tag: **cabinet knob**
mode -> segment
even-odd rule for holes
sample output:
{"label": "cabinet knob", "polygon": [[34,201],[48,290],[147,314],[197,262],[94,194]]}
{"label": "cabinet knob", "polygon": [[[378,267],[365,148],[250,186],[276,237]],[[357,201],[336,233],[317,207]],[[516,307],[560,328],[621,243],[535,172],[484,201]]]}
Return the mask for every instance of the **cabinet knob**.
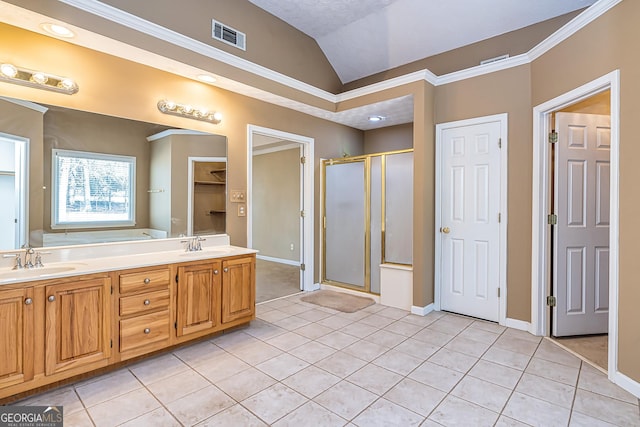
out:
{"label": "cabinet knob", "polygon": [[151,300],[147,299],[145,300],[144,301],[144,305],[146,306],[150,305],[150,301]]}
{"label": "cabinet knob", "polygon": [[32,303],[32,298],[26,298],[24,301],[25,305],[31,305]]}
{"label": "cabinet knob", "polygon": [[213,270],[215,271],[213,272],[215,276],[216,275],[219,274],[219,270],[215,269],[217,270]]}
{"label": "cabinet knob", "polygon": [[144,330],[144,334],[149,334],[150,332],[150,328],[145,328]]}
{"label": "cabinet knob", "polygon": [[228,268],[225,267],[223,270],[225,273],[228,272]]}
{"label": "cabinet knob", "polygon": [[144,280],[144,284],[149,284],[151,280],[149,278],[145,278]]}
{"label": "cabinet knob", "polygon": [[54,295],[50,295],[48,298],[49,303],[50,302],[54,302],[56,298],[55,297]]}

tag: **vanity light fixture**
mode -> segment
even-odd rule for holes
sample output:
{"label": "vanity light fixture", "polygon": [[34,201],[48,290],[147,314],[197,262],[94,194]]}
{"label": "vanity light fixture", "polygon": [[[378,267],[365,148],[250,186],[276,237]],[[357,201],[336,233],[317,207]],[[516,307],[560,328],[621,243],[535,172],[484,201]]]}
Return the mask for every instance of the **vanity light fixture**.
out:
{"label": "vanity light fixture", "polygon": [[222,119],[222,114],[218,112],[212,112],[205,108],[196,108],[188,104],[182,104],[163,99],[158,102],[157,107],[163,113],[204,121],[216,124],[220,123]]}
{"label": "vanity light fixture", "polygon": [[51,74],[19,67],[9,63],[2,63],[0,66],[0,81],[3,81],[26,86],[35,88],[48,90],[70,95],[77,93],[79,89],[77,84],[72,79]]}

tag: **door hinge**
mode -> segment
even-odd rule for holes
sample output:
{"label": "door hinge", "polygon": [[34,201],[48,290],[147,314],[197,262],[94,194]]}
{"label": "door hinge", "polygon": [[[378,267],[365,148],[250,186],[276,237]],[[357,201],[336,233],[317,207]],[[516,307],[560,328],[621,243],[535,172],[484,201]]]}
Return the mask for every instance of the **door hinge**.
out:
{"label": "door hinge", "polygon": [[326,216],[324,216],[323,219],[323,228],[326,229],[326,225],[327,221],[326,220]]}
{"label": "door hinge", "polygon": [[300,163],[303,164],[307,163],[306,162],[306,157],[304,156],[303,155],[300,159]]}
{"label": "door hinge", "polygon": [[500,137],[498,140],[498,146],[500,150],[502,147],[502,141]]}
{"label": "door hinge", "polygon": [[179,280],[179,276],[180,275],[176,274],[175,279],[176,284],[178,284]]}
{"label": "door hinge", "polygon": [[174,323],[174,328],[177,329],[177,322]]}
{"label": "door hinge", "polygon": [[547,306],[551,307],[555,307],[556,305],[556,297],[554,296],[547,296],[546,302]]}
{"label": "door hinge", "polygon": [[498,213],[498,223],[501,223],[501,213]]}
{"label": "door hinge", "polygon": [[555,225],[557,224],[557,220],[558,218],[556,214],[549,214],[547,218],[547,223],[550,225]]}
{"label": "door hinge", "polygon": [[303,271],[307,270],[306,269],[306,267],[305,263],[302,263],[300,266],[300,270]]}
{"label": "door hinge", "polygon": [[499,286],[497,289],[497,295],[499,299],[501,296],[501,290]]}
{"label": "door hinge", "polygon": [[301,212],[300,210],[300,215],[303,219],[305,216],[305,211],[303,210]]}
{"label": "door hinge", "polygon": [[113,294],[113,286],[110,286],[110,293]]}
{"label": "door hinge", "polygon": [[110,340],[110,348],[113,348],[113,340]]}
{"label": "door hinge", "polygon": [[558,139],[558,132],[557,132],[554,130],[549,133],[549,142],[550,144],[554,144],[557,143]]}

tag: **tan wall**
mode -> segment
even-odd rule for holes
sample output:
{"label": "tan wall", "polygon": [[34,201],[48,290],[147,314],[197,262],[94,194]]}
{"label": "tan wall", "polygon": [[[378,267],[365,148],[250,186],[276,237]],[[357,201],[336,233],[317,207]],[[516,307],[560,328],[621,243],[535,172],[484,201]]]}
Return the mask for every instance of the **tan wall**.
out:
{"label": "tan wall", "polygon": [[[252,166],[253,191],[252,202],[253,209],[252,216],[253,225],[252,246],[260,251],[260,255],[296,261],[300,261],[300,151],[297,147],[286,150],[263,154],[254,155]],[[293,251],[289,248],[293,243]]]}
{"label": "tan wall", "polygon": [[365,154],[371,154],[413,148],[413,123],[399,125],[381,128],[364,132],[364,144]]}
{"label": "tan wall", "polygon": [[640,171],[635,162],[640,156],[640,146],[637,142],[636,122],[640,116],[640,57],[637,53],[637,42],[640,38],[640,27],[636,18],[640,15],[640,2],[623,1],[592,23],[532,63],[532,105],[536,105],[556,97],[616,69],[620,70],[621,97],[620,102],[619,221],[620,230],[619,243],[619,283],[618,350],[620,371],[636,381],[640,381],[640,335],[637,330],[640,323],[640,311],[636,308],[640,297],[640,264],[637,260],[640,249],[640,227],[637,220],[640,215],[640,199],[637,195],[637,184],[640,180]]}
{"label": "tan wall", "polygon": [[[71,96],[4,83],[0,83],[0,95],[71,108],[166,125],[172,127],[192,129],[227,136],[229,165],[228,180],[230,189],[246,190],[247,125],[251,124],[310,137],[315,139],[315,189],[315,223],[319,224],[319,158],[340,157],[343,150],[355,155],[363,153],[363,132],[301,113],[216,88],[212,86],[69,44],[6,25],[0,25],[0,37],[4,42],[4,57],[19,65],[33,69],[43,69],[57,74],[76,78],[81,91]],[[218,109],[225,117],[218,125],[161,114],[156,108],[157,100],[167,98]],[[230,214],[227,219],[227,228],[233,245],[246,246],[246,218]],[[44,181],[42,176],[32,179],[32,188],[41,189]],[[315,280],[318,280],[319,250],[315,250]],[[315,245],[319,247],[319,229],[315,227]],[[32,202],[32,208],[42,204]]]}

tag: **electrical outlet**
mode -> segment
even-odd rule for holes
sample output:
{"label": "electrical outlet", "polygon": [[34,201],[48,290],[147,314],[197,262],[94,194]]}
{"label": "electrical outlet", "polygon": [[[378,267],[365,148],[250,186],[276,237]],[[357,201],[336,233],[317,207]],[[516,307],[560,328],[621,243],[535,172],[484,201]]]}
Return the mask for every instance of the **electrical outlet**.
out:
{"label": "electrical outlet", "polygon": [[239,217],[243,217],[246,216],[246,208],[244,204],[240,204],[239,206],[238,204],[238,215]]}
{"label": "electrical outlet", "polygon": [[230,195],[230,201],[233,203],[244,203],[246,198],[245,192],[241,190],[231,190]]}

